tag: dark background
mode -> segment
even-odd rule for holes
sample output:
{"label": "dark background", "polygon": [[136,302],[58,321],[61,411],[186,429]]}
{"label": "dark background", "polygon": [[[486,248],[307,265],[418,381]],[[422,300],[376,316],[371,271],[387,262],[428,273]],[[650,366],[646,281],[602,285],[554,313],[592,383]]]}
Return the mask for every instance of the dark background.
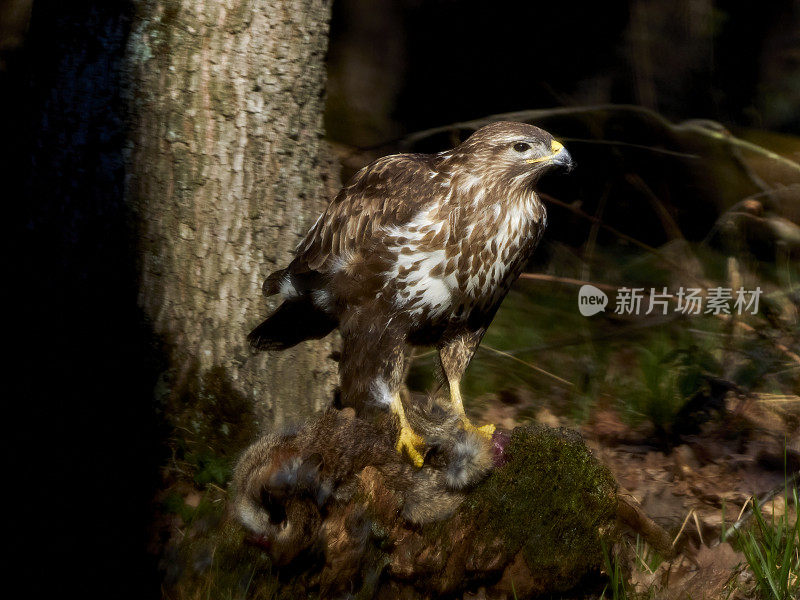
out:
{"label": "dark background", "polygon": [[[30,595],[45,587],[117,597],[150,597],[160,593],[155,557],[145,553],[152,498],[164,452],[161,425],[153,408],[152,392],[161,363],[159,345],[137,310],[133,248],[135,229],[122,198],[125,113],[119,95],[119,63],[125,43],[130,5],[123,2],[40,2],[0,1],[0,157],[5,168],[3,202],[11,217],[7,295],[15,302],[9,318],[11,332],[6,423],[7,456],[12,468],[5,490],[12,505],[12,549],[20,565],[10,576]],[[753,127],[800,135],[800,7],[791,0],[739,4],[701,0],[665,0],[606,2],[461,2],[445,0],[342,0],[335,2],[331,37],[329,103],[325,127],[334,141],[360,147],[374,146],[417,130],[512,110],[627,102],[651,108],[672,119],[715,119],[730,128]],[[75,58],[105,73],[105,86],[89,88],[63,75]],[[83,128],[72,129],[51,115],[84,114]]]}
{"label": "dark background", "polygon": [[370,144],[391,133],[404,133],[497,113],[536,108],[614,103],[644,105],[672,119],[704,118],[716,120],[728,126],[754,126],[797,134],[800,126],[800,12],[794,0],[767,2],[715,2],[708,0],[638,0],[603,2],[491,2],[440,0],[346,0],[335,2],[329,58],[331,78],[327,129],[335,139]]}

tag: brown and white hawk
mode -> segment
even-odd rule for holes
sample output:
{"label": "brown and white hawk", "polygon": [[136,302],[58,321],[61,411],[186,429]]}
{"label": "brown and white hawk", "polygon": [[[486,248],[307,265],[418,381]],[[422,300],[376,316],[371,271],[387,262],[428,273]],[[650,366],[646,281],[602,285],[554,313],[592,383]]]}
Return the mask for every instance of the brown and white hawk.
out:
{"label": "brown and white hawk", "polygon": [[494,425],[475,428],[464,413],[459,382],[496,311],[538,243],[546,226],[546,211],[533,188],[543,172],[554,165],[573,166],[569,152],[547,132],[532,125],[514,122],[497,122],[481,128],[454,149],[436,154],[402,154],[382,157],[360,170],[332,201],[297,248],[291,264],[269,276],[262,287],[266,296],[281,293],[284,301],[272,315],[250,333],[248,339],[257,350],[282,350],[308,339],[319,339],[338,327],[343,339],[340,367],[342,403],[361,412],[392,410],[400,420],[398,451],[405,449],[418,467],[424,460],[419,451],[422,441],[407,424],[400,396],[409,345],[436,345],[454,409],[460,416],[465,427],[491,437]]}

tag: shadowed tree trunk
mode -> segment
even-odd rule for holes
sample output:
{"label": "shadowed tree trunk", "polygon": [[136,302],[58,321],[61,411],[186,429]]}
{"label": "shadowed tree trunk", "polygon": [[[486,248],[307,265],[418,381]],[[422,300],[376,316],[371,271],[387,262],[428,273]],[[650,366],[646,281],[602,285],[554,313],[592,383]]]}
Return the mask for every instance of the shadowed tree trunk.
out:
{"label": "shadowed tree trunk", "polygon": [[[25,583],[26,595],[48,597],[61,593],[47,587],[77,589],[84,598],[99,590],[119,598],[152,598],[161,590],[154,557],[145,554],[153,493],[163,458],[152,400],[156,377],[164,367],[158,344],[136,304],[135,242],[137,229],[124,196],[125,105],[120,96],[121,70],[130,21],[129,6],[122,2],[53,2],[35,1],[26,46],[14,58],[10,79],[0,79],[2,161],[7,170],[4,200],[15,222],[11,235],[13,255],[9,280],[18,286],[20,302],[10,321],[16,363],[9,399],[12,448],[24,449],[19,476],[10,476],[20,489],[30,490],[29,498],[19,503],[12,521],[21,534],[12,536],[20,564],[11,568]],[[52,518],[52,498],[38,492],[45,488],[74,491],[60,495],[57,518]],[[29,560],[36,555],[58,556],[58,560]],[[47,463],[46,482],[36,465]]]}
{"label": "shadowed tree trunk", "polygon": [[[15,70],[1,73],[3,163],[8,170],[4,197],[12,218],[11,276],[21,301],[10,319],[14,360],[11,392],[12,449],[26,456],[47,457],[12,477],[30,495],[18,505],[13,525],[20,528],[18,555],[24,564],[14,568],[30,591],[56,584],[74,589],[112,590],[115,597],[153,598],[160,590],[155,557],[145,553],[153,499],[163,463],[162,430],[151,402],[158,374],[170,365],[192,379],[215,366],[234,387],[258,404],[264,428],[283,419],[282,409],[308,413],[328,397],[333,370],[327,345],[307,345],[284,357],[251,356],[245,344],[246,333],[269,309],[260,294],[260,280],[287,256],[337,183],[320,139],[328,8],[322,1],[49,2],[35,1],[26,48],[15,59]],[[53,496],[37,491],[42,487],[73,491],[59,495],[59,518],[53,518]],[[53,561],[33,558],[44,554],[59,557]],[[284,402],[272,401],[279,387]],[[161,340],[169,356],[160,355]]]}
{"label": "shadowed tree trunk", "polygon": [[292,250],[339,185],[333,161],[321,139],[327,39],[331,5],[323,0],[143,0],[137,1],[127,50],[129,98],[133,115],[129,149],[127,192],[140,219],[140,304],[166,342],[179,385],[221,366],[234,388],[254,402],[261,428],[280,425],[286,418],[312,414],[330,395],[336,366],[329,358],[331,341],[308,343],[280,355],[252,354],[244,337],[276,304],[261,297],[260,285],[267,274],[287,262]]}

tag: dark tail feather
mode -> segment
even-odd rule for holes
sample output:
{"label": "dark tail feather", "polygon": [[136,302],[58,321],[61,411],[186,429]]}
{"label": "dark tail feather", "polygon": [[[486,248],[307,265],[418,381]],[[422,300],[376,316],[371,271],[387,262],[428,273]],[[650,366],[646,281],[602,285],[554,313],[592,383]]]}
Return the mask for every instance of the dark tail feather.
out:
{"label": "dark tail feather", "polygon": [[329,334],[337,325],[336,319],[315,308],[309,300],[304,298],[285,302],[274,313],[251,332],[247,338],[252,347],[258,350],[285,350],[303,341],[310,339],[319,339]]}
{"label": "dark tail feather", "polygon": [[286,272],[285,268],[280,270],[276,271],[269,275],[262,285],[262,291],[265,296],[271,296],[278,293],[280,290],[280,283]]}

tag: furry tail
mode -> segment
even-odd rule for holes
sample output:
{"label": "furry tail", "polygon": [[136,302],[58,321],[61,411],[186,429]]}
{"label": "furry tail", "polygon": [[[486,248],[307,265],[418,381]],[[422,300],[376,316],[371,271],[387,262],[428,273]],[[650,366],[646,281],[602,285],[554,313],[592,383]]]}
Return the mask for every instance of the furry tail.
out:
{"label": "furry tail", "polygon": [[303,341],[311,339],[319,339],[329,334],[338,325],[337,320],[312,305],[310,298],[305,297],[294,300],[287,300],[268,318],[253,330],[247,338],[252,347],[258,350],[285,350]]}

